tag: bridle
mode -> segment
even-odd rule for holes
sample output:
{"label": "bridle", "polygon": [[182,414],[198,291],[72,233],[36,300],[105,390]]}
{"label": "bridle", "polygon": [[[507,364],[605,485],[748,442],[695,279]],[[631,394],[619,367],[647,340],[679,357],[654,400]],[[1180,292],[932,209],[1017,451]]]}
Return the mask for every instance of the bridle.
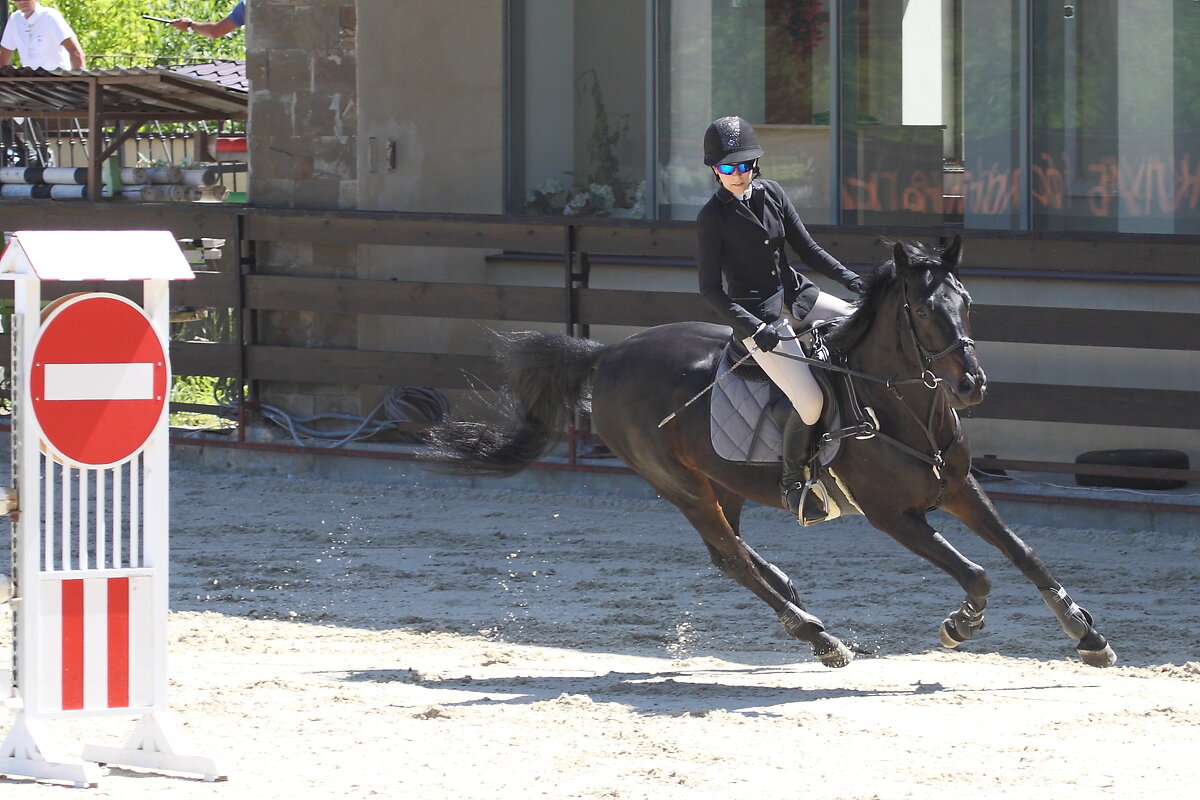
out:
{"label": "bridle", "polygon": [[[933,432],[933,423],[939,405],[936,394],[930,404],[927,419],[922,420],[903,397],[896,382],[892,381],[887,384],[899,403],[922,431],[931,450],[931,454],[917,449],[877,429],[876,435],[893,446],[930,465],[933,475],[938,482],[938,492],[927,512],[939,509],[948,483],[944,473],[945,461],[944,455],[947,450],[962,439],[963,434],[956,411],[950,410],[954,425],[954,431],[950,443],[944,448],[939,445]],[[974,340],[963,335],[940,350],[934,351],[924,346],[918,336],[908,297],[908,282],[904,281],[904,302],[898,305],[897,324],[897,335],[902,335],[901,329],[906,329],[909,338],[920,360],[922,368],[921,380],[926,388],[935,390],[945,381],[930,370],[934,362],[961,349],[974,348]]]}
{"label": "bridle", "polygon": [[[938,483],[937,495],[926,512],[940,508],[948,482],[945,473],[945,452],[962,439],[963,434],[956,411],[950,410],[955,430],[950,441],[945,447],[939,445],[933,431],[933,425],[939,405],[936,394],[930,404],[927,419],[922,419],[910,406],[899,389],[904,385],[920,384],[931,390],[937,390],[944,381],[930,370],[933,363],[961,349],[974,348],[975,342],[969,337],[961,336],[940,350],[931,350],[923,345],[918,337],[909,302],[908,283],[904,281],[904,301],[898,305],[897,322],[897,335],[903,337],[906,333],[918,356],[922,370],[920,377],[910,379],[882,378],[847,368],[845,352],[837,354],[842,366],[817,360],[801,359],[815,366],[845,375],[851,408],[847,409],[848,413],[857,418],[855,422],[836,431],[827,432],[820,437],[822,444],[849,437],[860,439],[876,438],[920,461],[927,464]],[[931,452],[920,450],[881,430],[873,413],[864,413],[853,387],[853,378],[861,378],[884,385],[895,397],[899,404],[923,433]]]}
{"label": "bridle", "polygon": [[[960,349],[974,348],[976,342],[969,337],[961,336],[940,350],[933,351],[925,347],[918,336],[916,330],[916,325],[913,320],[911,307],[908,301],[908,285],[906,280],[903,287],[905,300],[901,306],[897,319],[898,332],[906,326],[909,338],[923,366],[922,377],[927,387],[931,389],[937,388],[943,380],[932,373],[931,367],[934,362]],[[904,320],[909,324],[904,326]]]}

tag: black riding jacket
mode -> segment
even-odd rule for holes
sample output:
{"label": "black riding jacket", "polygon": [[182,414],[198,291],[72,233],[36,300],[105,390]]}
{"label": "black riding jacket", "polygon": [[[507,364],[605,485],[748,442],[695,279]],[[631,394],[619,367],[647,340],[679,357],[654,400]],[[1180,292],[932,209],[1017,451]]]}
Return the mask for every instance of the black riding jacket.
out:
{"label": "black riding jacket", "polygon": [[772,180],[755,179],[749,205],[721,186],[697,215],[699,289],[702,296],[734,330],[736,338],[742,339],[752,335],[762,323],[779,320],[786,302],[796,319],[803,319],[811,309],[819,293],[819,288],[790,265],[784,245],[790,243],[805,265],[857,292],[863,281],[815,243],[780,184]]}

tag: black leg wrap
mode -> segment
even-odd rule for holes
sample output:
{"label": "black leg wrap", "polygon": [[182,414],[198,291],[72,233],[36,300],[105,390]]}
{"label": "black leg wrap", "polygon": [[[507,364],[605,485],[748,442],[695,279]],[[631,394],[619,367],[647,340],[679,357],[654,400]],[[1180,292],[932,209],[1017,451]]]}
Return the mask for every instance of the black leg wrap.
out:
{"label": "black leg wrap", "polygon": [[823,625],[819,619],[790,602],[779,614],[779,618],[788,634],[796,639],[811,643],[814,654],[825,667],[838,668],[848,665],[853,659],[853,654],[840,640],[826,632]]}
{"label": "black leg wrap", "polygon": [[773,564],[767,563],[763,574],[769,584],[787,601],[803,610],[804,608],[792,581],[785,573]]}
{"label": "black leg wrap", "polygon": [[1078,642],[1093,631],[1093,619],[1088,611],[1075,604],[1062,586],[1039,590],[1045,603],[1051,610],[1059,621],[1064,631],[1069,637]]}
{"label": "black leg wrap", "polygon": [[798,640],[812,643],[816,640],[817,636],[825,630],[823,623],[816,617],[812,615],[794,603],[789,603],[777,614],[787,634]]}
{"label": "black leg wrap", "polygon": [[1116,664],[1117,656],[1105,638],[1093,626],[1093,619],[1090,613],[1073,602],[1065,590],[1060,586],[1039,590],[1045,602],[1059,620],[1065,633],[1077,642],[1077,651],[1084,663],[1095,667],[1106,668]]}

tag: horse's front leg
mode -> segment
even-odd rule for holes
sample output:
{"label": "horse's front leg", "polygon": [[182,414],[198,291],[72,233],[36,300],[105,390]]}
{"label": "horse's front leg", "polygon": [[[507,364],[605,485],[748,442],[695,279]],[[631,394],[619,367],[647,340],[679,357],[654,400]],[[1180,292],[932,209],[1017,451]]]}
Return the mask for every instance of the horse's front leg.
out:
{"label": "horse's front leg", "polygon": [[872,524],[884,531],[905,547],[951,576],[966,591],[966,597],[959,607],[944,620],[939,630],[939,640],[945,647],[955,648],[984,627],[984,611],[991,588],[991,582],[983,568],[965,557],[928,524],[923,515],[901,512],[889,514],[873,514],[868,517]]}
{"label": "horse's front leg", "polygon": [[1095,629],[1091,614],[1072,600],[1065,589],[1051,574],[1035,552],[1004,524],[991,502],[973,476],[968,475],[960,489],[947,498],[943,506],[1009,559],[1038,589],[1044,601],[1058,620],[1066,634],[1076,642],[1077,651],[1085,664],[1098,667],[1107,667],[1116,664],[1116,655],[1104,636]]}

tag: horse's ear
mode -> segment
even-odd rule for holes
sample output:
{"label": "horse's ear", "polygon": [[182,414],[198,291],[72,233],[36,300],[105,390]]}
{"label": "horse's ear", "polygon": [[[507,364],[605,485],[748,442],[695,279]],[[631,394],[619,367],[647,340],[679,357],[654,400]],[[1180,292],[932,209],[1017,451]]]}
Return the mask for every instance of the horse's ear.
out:
{"label": "horse's ear", "polygon": [[908,253],[904,246],[900,241],[893,244],[893,260],[898,272],[910,269],[910,263]]}
{"label": "horse's ear", "polygon": [[955,235],[953,241],[943,250],[941,258],[942,266],[952,273],[957,273],[958,266],[962,255],[962,240],[960,235]]}

